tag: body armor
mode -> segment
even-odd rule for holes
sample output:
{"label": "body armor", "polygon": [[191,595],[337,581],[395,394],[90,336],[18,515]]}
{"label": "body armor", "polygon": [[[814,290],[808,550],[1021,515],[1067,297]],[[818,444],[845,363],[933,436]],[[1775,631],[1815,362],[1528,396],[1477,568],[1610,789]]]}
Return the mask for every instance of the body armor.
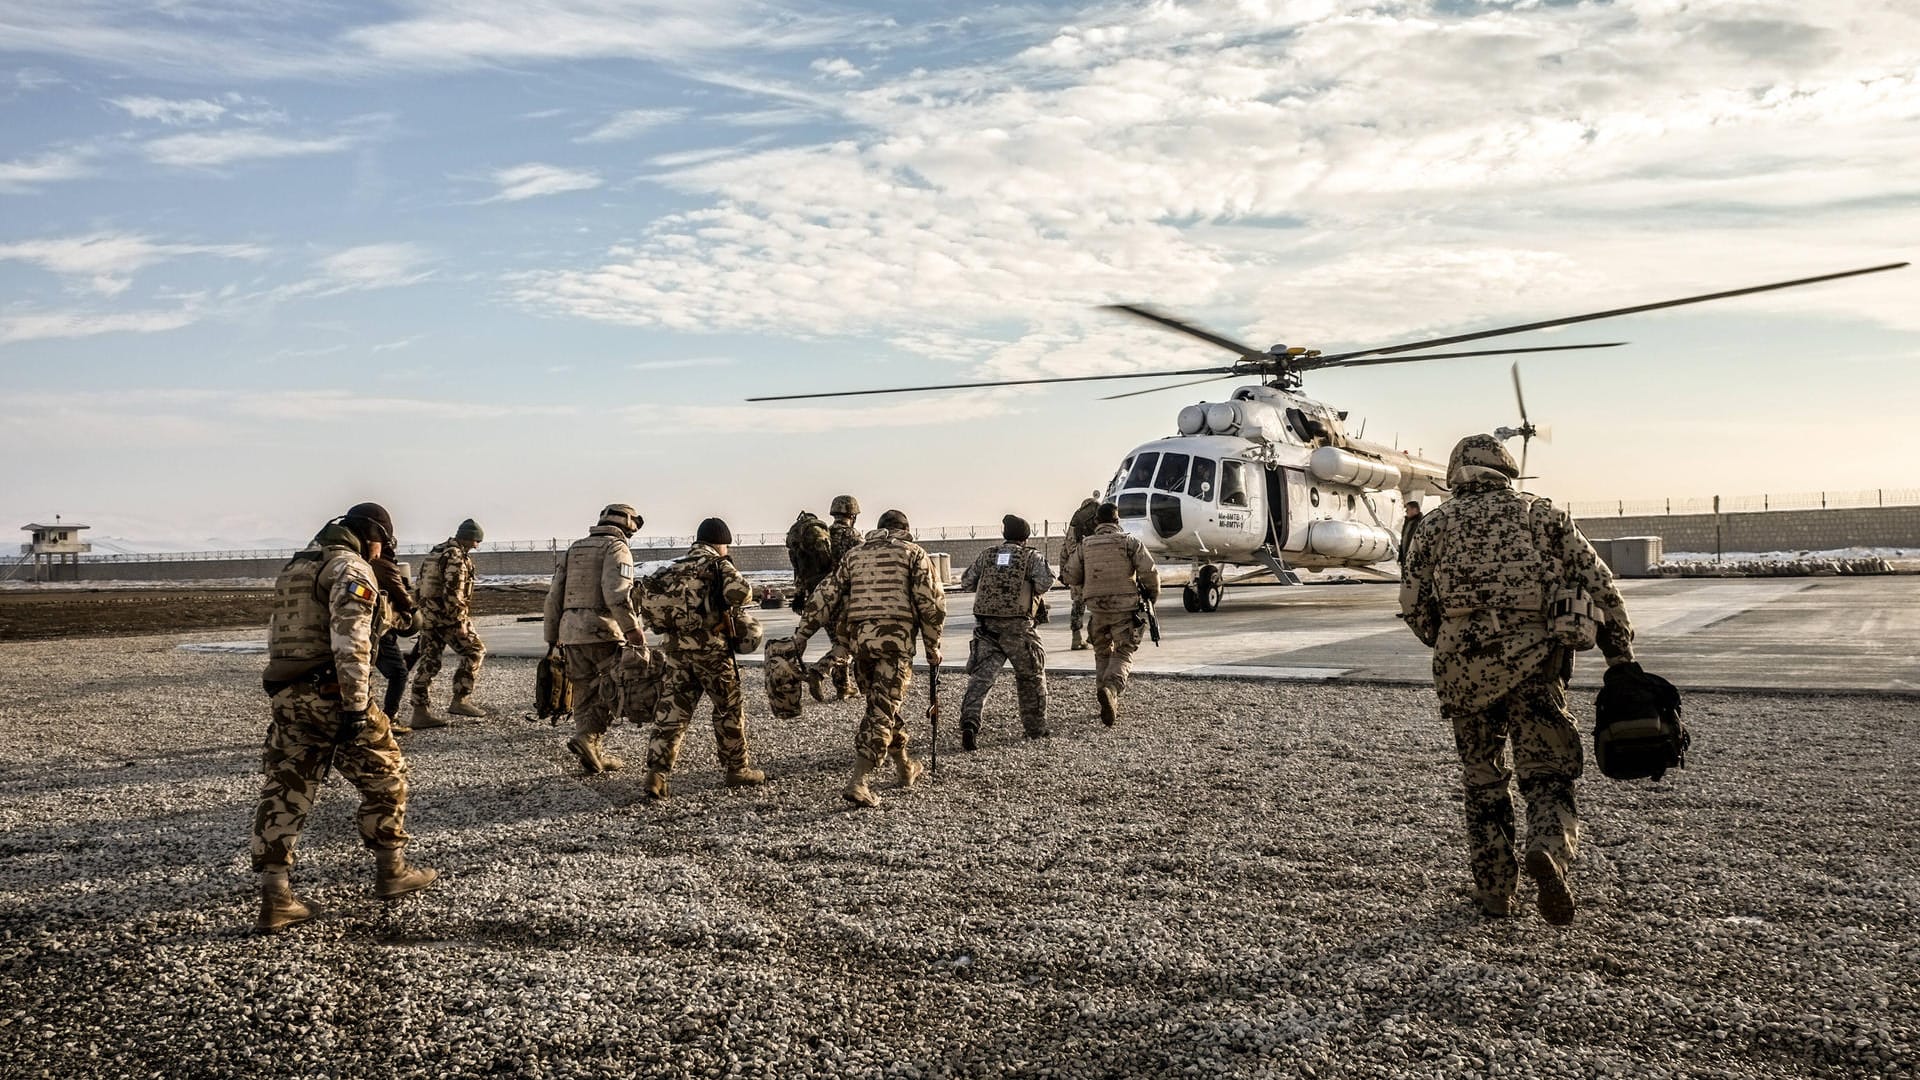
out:
{"label": "body armor", "polygon": [[849,622],[882,621],[913,623],[915,618],[910,597],[910,574],[913,563],[911,544],[896,537],[884,535],[867,541],[847,554],[849,584],[844,616]]}
{"label": "body armor", "polygon": [[1032,618],[1035,614],[1030,562],[1034,552],[1023,544],[1007,543],[991,550],[990,557],[975,586],[974,614],[978,617]]}
{"label": "body armor", "polygon": [[326,593],[319,587],[323,571],[333,569],[325,575],[330,584],[339,577],[340,570],[332,567],[336,560],[355,558],[350,549],[341,546],[300,552],[285,568],[276,583],[269,635],[269,656],[272,661],[323,663],[333,658],[330,609]]}
{"label": "body armor", "polygon": [[1082,570],[1080,597],[1087,600],[1113,596],[1134,597],[1139,592],[1131,547],[1136,541],[1123,532],[1097,532],[1084,540],[1079,552]]}
{"label": "body armor", "polygon": [[563,605],[565,610],[584,610],[609,613],[602,592],[602,578],[605,562],[612,555],[612,547],[624,542],[614,537],[591,535],[573,543],[566,553],[566,581]]}
{"label": "body armor", "polygon": [[[1484,513],[1477,516],[1473,528],[1463,528],[1451,515],[1438,523],[1450,533],[1441,549],[1445,555],[1433,568],[1435,592],[1445,617],[1461,617],[1477,612],[1500,612],[1545,619],[1549,591],[1558,576],[1552,558],[1533,539],[1531,496],[1510,492],[1497,492],[1490,496],[1498,501],[1492,522]],[[1526,537],[1526,543],[1515,545],[1515,537]]]}

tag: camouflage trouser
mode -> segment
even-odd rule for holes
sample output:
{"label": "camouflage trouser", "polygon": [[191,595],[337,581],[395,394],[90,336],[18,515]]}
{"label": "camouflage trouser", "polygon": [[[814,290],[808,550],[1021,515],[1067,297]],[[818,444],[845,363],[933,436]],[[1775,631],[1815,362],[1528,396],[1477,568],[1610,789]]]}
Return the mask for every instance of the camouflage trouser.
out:
{"label": "camouflage trouser", "polygon": [[[1489,707],[1476,713],[1450,716],[1463,772],[1466,817],[1472,870],[1477,890],[1485,897],[1511,896],[1517,888],[1514,818],[1510,784],[1517,771],[1520,790],[1527,804],[1527,852],[1545,851],[1565,873],[1577,854],[1578,822],[1574,783],[1583,771],[1583,744],[1565,706],[1565,682],[1558,652],[1551,661]],[[1506,750],[1511,739],[1511,762]]]}
{"label": "camouflage trouser", "polygon": [[1077,632],[1082,630],[1086,625],[1088,610],[1085,600],[1075,598],[1071,605],[1069,622],[1070,630]]}
{"label": "camouflage trouser", "polygon": [[748,767],[748,752],[743,697],[738,668],[731,653],[723,651],[669,652],[670,662],[663,691],[666,703],[657,713],[648,749],[648,770],[668,772],[674,767],[684,734],[703,695],[712,698],[712,719],[717,745],[717,756],[722,767],[730,771]]}
{"label": "camouflage trouser", "polygon": [[852,651],[846,632],[837,624],[829,624],[826,629],[831,645],[829,651],[809,669],[817,674],[827,677],[834,688],[844,696],[850,672],[855,676],[856,683],[864,692],[866,684],[851,661]]}
{"label": "camouflage trouser", "polygon": [[468,632],[459,624],[423,627],[418,634],[418,657],[413,675],[412,700],[423,703],[429,696],[430,685],[441,669],[443,651],[450,646],[460,655],[460,661],[452,680],[452,694],[457,699],[472,694],[485,656],[485,648],[479,636]]}
{"label": "camouflage trouser", "polygon": [[969,679],[962,701],[961,722],[964,731],[978,733],[985,699],[1003,664],[1010,663],[1014,669],[1022,724],[1026,734],[1046,734],[1047,691],[1044,678],[1045,650],[1031,622],[1020,618],[983,617],[978,619],[970,644],[967,668]]}
{"label": "camouflage trouser", "polygon": [[574,735],[597,737],[604,734],[610,727],[620,706],[617,674],[623,650],[621,642],[597,642],[589,644],[561,646],[573,700]]}
{"label": "camouflage trouser", "polygon": [[897,647],[897,643],[884,641],[875,643],[860,642],[855,645],[852,658],[855,672],[866,692],[866,706],[855,740],[856,755],[877,766],[893,748],[905,753],[909,739],[900,712],[911,680],[911,656],[874,649],[873,644]]}
{"label": "camouflage trouser", "polygon": [[1095,651],[1096,688],[1112,687],[1116,693],[1125,691],[1131,668],[1131,657],[1140,645],[1144,631],[1144,624],[1138,620],[1135,608],[1120,612],[1091,611],[1088,638]]}
{"label": "camouflage trouser", "polygon": [[[283,870],[293,865],[297,842],[320,790],[322,775],[339,723],[339,701],[322,697],[309,683],[286,688],[271,698],[272,716],[263,747],[263,784],[252,831],[251,854],[254,871]],[[333,750],[333,768],[355,786],[362,796],[356,820],[365,845],[372,849],[402,849],[409,837],[404,828],[408,791],[405,759],[390,731],[388,718],[375,707],[357,738]]]}
{"label": "camouflage trouser", "polygon": [[641,649],[624,649],[615,672],[620,703],[619,713],[635,726],[645,728],[653,722],[663,698],[668,666],[664,652],[649,649],[650,660],[643,660]]}

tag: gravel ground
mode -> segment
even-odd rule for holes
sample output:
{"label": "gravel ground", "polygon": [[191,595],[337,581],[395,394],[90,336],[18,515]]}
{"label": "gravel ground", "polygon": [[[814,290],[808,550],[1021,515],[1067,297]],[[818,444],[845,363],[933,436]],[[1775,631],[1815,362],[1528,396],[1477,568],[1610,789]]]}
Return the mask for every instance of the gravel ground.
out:
{"label": "gravel ground", "polygon": [[[181,653],[167,637],[0,644],[0,1076],[959,1076],[1806,1077],[1913,1076],[1920,1065],[1920,843],[1913,831],[1920,704],[1699,694],[1689,700],[1694,766],[1660,785],[1583,781],[1587,825],[1575,927],[1479,919],[1468,895],[1450,739],[1426,690],[1142,678],[1113,731],[1093,721],[1088,679],[1054,678],[1054,739],[1021,743],[1007,679],[994,692],[982,751],[962,756],[950,729],[935,782],[859,813],[839,801],[857,705],[812,706],[800,721],[770,720],[757,671],[747,676],[755,756],[777,779],[754,793],[725,790],[705,730],[692,733],[669,805],[641,802],[636,772],[585,781],[570,775],[558,730],[510,715],[411,736],[413,855],[446,874],[428,894],[388,907],[370,896],[371,861],[354,839],[351,791],[332,785],[310,823],[295,884],[323,914],[284,936],[257,938],[246,844],[263,716],[258,656]],[[490,660],[480,695],[517,707],[532,682],[531,661]],[[622,726],[612,742],[637,755],[639,738]]]}

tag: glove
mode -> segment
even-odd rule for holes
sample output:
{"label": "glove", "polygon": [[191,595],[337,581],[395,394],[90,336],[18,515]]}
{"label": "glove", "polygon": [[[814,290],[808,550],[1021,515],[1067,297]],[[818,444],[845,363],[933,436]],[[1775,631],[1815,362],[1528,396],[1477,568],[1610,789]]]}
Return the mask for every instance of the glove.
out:
{"label": "glove", "polygon": [[637,649],[645,648],[647,644],[644,631],[637,628],[626,633],[625,638],[626,642],[631,646]]}
{"label": "glove", "polygon": [[936,648],[930,648],[927,653],[927,661],[930,667],[937,668],[941,666],[944,658],[943,653]]}
{"label": "glove", "polygon": [[806,603],[797,591],[789,599],[788,607],[796,614],[803,612]]}
{"label": "glove", "polygon": [[348,744],[356,740],[369,724],[370,716],[369,710],[344,710],[340,712],[334,740],[338,744]]}

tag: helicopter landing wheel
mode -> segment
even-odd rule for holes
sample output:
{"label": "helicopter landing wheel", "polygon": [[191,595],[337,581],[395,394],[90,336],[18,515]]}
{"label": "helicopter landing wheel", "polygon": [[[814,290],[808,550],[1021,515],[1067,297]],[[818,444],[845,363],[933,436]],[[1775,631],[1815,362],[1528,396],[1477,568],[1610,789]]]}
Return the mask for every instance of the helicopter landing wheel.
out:
{"label": "helicopter landing wheel", "polygon": [[1192,583],[1183,587],[1182,597],[1184,609],[1191,614],[1201,611],[1199,594]]}
{"label": "helicopter landing wheel", "polygon": [[1199,612],[1208,613],[1216,611],[1224,597],[1224,585],[1222,581],[1222,572],[1218,566],[1210,565],[1201,568],[1198,581],[1194,587]]}

